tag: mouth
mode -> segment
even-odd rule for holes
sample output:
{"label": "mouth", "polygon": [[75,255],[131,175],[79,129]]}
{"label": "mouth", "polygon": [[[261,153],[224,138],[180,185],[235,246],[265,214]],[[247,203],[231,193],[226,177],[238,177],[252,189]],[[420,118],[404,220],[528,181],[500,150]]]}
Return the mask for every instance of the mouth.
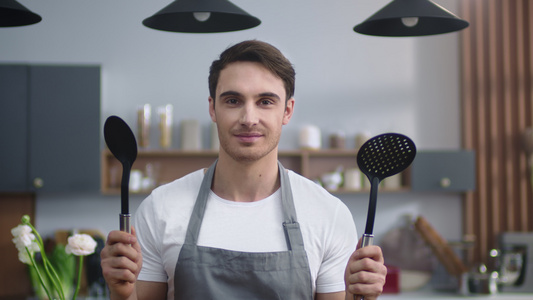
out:
{"label": "mouth", "polygon": [[233,134],[240,142],[249,144],[254,142],[261,138],[263,135],[263,134],[255,132],[240,132],[240,133]]}

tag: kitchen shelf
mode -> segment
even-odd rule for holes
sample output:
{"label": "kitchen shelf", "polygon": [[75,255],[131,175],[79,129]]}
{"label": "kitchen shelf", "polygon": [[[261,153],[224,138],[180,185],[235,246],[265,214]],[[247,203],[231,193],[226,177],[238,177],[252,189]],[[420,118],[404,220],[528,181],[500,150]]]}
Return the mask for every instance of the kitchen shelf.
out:
{"label": "kitchen shelf", "polygon": [[[218,155],[218,151],[208,150],[193,151],[175,150],[164,150],[160,149],[146,150],[140,149],[131,170],[139,170],[146,174],[149,169],[155,170],[156,176],[156,186],[172,181],[198,169],[209,167],[214,162]],[[278,157],[283,166],[312,180],[319,178],[323,174],[334,171],[341,165],[344,169],[357,168],[356,156],[358,152],[354,149],[330,149],[326,150],[280,150]],[[103,194],[119,194],[122,169],[120,162],[107,149],[102,152],[101,165],[101,189]],[[360,190],[347,190],[342,188],[330,192],[337,194],[368,193],[369,189],[365,187]],[[379,189],[387,192],[400,192],[410,190],[405,185],[400,188],[392,190],[387,190],[382,187]],[[149,187],[137,193],[146,194],[154,187]],[[402,181],[407,183],[407,179]]]}

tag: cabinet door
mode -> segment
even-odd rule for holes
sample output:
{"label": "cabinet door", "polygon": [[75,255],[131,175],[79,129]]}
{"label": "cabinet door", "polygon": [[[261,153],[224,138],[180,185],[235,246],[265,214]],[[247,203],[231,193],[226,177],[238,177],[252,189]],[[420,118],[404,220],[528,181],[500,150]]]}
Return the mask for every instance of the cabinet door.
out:
{"label": "cabinet door", "polygon": [[41,191],[98,191],[100,182],[100,76],[100,66],[30,66],[29,81],[30,104],[29,109],[29,177],[32,184]]}
{"label": "cabinet door", "polygon": [[28,146],[27,131],[28,133],[28,120],[27,116],[28,104],[27,82],[28,74],[28,67],[23,65],[0,65],[0,137],[1,141],[0,162],[0,191],[23,191],[27,189],[27,181],[28,159],[26,150]]}
{"label": "cabinet door", "polygon": [[411,187],[413,191],[438,191],[463,192],[475,189],[475,156],[473,151],[429,151],[425,152],[421,151],[416,156],[411,167]]}

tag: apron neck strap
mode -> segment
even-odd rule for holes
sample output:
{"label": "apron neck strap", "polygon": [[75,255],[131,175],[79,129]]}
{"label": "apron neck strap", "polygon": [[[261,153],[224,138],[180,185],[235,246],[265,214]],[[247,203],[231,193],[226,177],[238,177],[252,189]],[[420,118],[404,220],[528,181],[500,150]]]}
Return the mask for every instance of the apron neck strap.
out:
{"label": "apron neck strap", "polygon": [[278,166],[280,178],[281,188],[281,199],[283,211],[284,223],[288,224],[297,222],[296,212],[293,199],[292,191],[289,178],[288,177],[288,173],[286,169],[282,165],[278,160]]}
{"label": "apron neck strap", "polygon": [[[291,250],[296,246],[297,247],[303,246],[303,241],[301,241],[301,235],[297,219],[290,182],[288,177],[288,173],[278,160],[278,166],[280,178],[281,192],[281,199],[283,218],[283,225],[287,240],[288,249]],[[204,175],[188,226],[186,234],[185,243],[197,245],[200,228],[204,215],[208,197],[211,190],[211,186],[213,181],[217,160],[209,167]]]}

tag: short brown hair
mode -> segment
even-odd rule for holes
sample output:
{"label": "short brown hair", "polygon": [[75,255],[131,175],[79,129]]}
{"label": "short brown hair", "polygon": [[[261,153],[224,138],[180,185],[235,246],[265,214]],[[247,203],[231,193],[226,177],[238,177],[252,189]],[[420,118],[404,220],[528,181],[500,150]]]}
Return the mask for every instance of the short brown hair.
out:
{"label": "short brown hair", "polygon": [[295,86],[295,71],[290,61],[276,48],[268,43],[256,40],[249,40],[241,42],[230,47],[221,53],[219,59],[214,61],[211,66],[208,80],[210,96],[215,100],[216,94],[216,89],[221,71],[230,63],[241,61],[257,62],[261,64],[283,81],[286,93],[286,100],[290,99],[294,94]]}

